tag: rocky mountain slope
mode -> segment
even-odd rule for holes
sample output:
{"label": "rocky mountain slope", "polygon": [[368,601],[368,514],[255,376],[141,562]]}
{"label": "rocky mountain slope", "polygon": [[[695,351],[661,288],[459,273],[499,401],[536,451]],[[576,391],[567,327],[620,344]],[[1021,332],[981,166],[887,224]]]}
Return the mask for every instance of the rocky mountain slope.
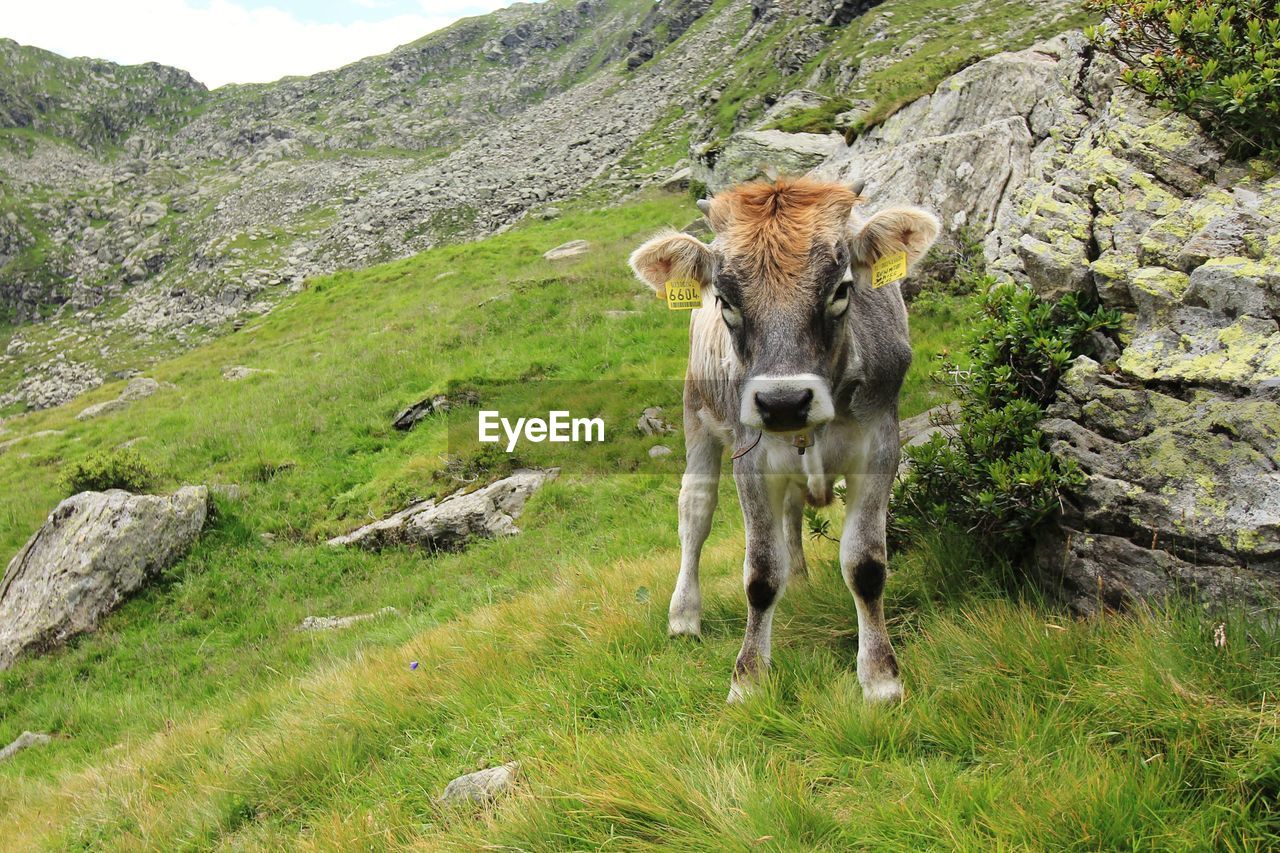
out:
{"label": "rocky mountain slope", "polygon": [[71,59],[0,41],[0,319],[0,412],[49,406],[264,312],[316,273],[405,256],[439,243],[486,234],[567,200],[608,201],[674,175],[689,155],[706,159],[734,131],[808,115],[831,130],[857,131],[869,119],[981,56],[1058,31],[1079,17],[1073,3],[1020,4],[1004,1],[913,0],[892,4],[827,0],[548,0],[466,20],[388,53],[310,77],[209,91],[183,72],[154,65],[126,68],[95,60]]}

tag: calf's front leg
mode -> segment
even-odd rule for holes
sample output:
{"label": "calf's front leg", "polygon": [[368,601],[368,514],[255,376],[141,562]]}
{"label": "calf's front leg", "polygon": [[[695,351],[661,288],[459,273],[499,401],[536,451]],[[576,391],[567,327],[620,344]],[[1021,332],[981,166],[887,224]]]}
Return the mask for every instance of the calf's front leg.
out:
{"label": "calf's front leg", "polygon": [[700,554],[709,533],[717,503],[721,464],[722,444],[706,430],[698,426],[696,416],[686,409],[686,469],[682,479],[678,509],[679,515],[678,524],[681,549],[681,565],[669,608],[668,631],[670,636],[700,636],[702,610],[699,575]]}
{"label": "calf's front leg", "polygon": [[743,644],[736,661],[728,699],[730,703],[741,701],[752,688],[757,679],[769,669],[771,654],[771,631],[773,614],[785,588],[790,562],[786,549],[783,504],[786,485],[766,476],[748,472],[737,476],[739,496],[743,511],[746,530],[746,552],[744,560],[744,583],[748,605],[747,623]]}
{"label": "calf's front leg", "polygon": [[869,447],[846,480],[850,503],[845,520],[840,549],[842,574],[854,598],[858,621],[858,638],[857,673],[866,701],[874,703],[900,702],[903,692],[898,663],[890,641],[884,617],[883,594],[886,577],[886,524],[887,508],[899,454],[896,419],[887,419],[885,425],[870,436]]}

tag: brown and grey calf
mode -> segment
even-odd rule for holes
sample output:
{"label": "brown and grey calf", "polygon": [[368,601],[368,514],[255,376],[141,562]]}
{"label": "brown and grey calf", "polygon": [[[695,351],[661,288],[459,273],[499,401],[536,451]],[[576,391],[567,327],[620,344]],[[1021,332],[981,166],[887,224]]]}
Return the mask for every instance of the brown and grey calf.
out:
{"label": "brown and grey calf", "polygon": [[877,260],[902,251],[913,264],[934,242],[940,227],[934,215],[916,208],[888,208],[864,221],[853,212],[859,192],[846,185],[801,179],[741,185],[700,204],[716,235],[710,246],[675,231],[659,234],[636,250],[629,261],[638,277],[660,292],[670,278],[695,278],[704,288],[703,306],[692,313],[690,358],[683,397],[687,460],[679,501],[680,569],[668,616],[671,635],[700,635],[699,556],[712,522],[724,447],[734,448],[733,470],[746,525],[745,588],[749,606],[745,638],[735,666],[729,699],[738,701],[770,664],[771,618],[790,575],[805,573],[802,540],[803,507],[830,503],[837,480],[845,479],[847,512],[839,548],[843,576],[854,598],[859,624],[858,676],[868,701],[896,701],[903,695],[898,667],[884,623],[882,596],[885,581],[887,504],[899,459],[898,395],[911,359],[906,309],[897,284],[873,288],[870,271]]}

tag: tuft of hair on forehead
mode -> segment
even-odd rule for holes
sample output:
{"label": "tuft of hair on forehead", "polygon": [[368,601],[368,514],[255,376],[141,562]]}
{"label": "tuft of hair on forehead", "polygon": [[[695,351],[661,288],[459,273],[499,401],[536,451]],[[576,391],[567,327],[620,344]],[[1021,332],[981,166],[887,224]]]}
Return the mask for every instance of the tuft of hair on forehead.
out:
{"label": "tuft of hair on forehead", "polygon": [[746,264],[754,275],[770,290],[785,286],[804,273],[814,240],[822,235],[843,232],[852,209],[862,198],[847,184],[800,177],[742,184],[720,193],[712,199],[710,217],[713,229],[728,254]]}

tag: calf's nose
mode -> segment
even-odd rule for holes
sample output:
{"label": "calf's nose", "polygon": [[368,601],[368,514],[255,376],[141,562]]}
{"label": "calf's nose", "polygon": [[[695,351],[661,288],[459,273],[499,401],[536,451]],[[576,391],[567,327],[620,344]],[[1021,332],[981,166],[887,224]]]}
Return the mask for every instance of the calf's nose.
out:
{"label": "calf's nose", "polygon": [[814,396],[811,388],[784,387],[759,391],[754,394],[754,400],[765,429],[772,431],[786,431],[803,429],[808,426],[810,406]]}

